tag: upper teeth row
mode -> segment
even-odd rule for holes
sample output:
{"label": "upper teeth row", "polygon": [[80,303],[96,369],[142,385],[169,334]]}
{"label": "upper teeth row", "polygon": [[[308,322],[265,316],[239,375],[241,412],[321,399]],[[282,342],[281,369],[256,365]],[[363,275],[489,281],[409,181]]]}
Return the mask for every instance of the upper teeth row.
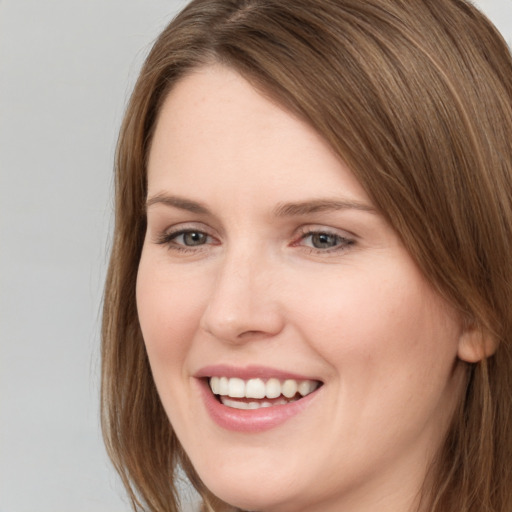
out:
{"label": "upper teeth row", "polygon": [[234,398],[253,398],[260,399],[265,397],[271,399],[283,395],[288,398],[292,398],[298,393],[303,396],[310,394],[319,386],[319,382],[311,380],[305,380],[299,381],[292,379],[281,381],[275,377],[265,381],[259,378],[254,378],[247,381],[239,378],[215,377],[211,377],[209,381],[213,394],[228,396]]}

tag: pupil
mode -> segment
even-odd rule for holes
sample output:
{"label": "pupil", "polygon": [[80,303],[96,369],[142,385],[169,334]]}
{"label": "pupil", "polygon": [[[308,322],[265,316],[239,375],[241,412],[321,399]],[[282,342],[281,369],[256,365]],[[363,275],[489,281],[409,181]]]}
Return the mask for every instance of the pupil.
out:
{"label": "pupil", "polygon": [[206,237],[207,236],[203,233],[197,232],[188,232],[183,235],[183,238],[185,245],[192,246],[200,245],[204,243],[205,243]]}
{"label": "pupil", "polygon": [[319,249],[328,248],[335,246],[337,242],[337,237],[334,235],[323,233],[314,234],[312,238],[312,243],[314,247]]}

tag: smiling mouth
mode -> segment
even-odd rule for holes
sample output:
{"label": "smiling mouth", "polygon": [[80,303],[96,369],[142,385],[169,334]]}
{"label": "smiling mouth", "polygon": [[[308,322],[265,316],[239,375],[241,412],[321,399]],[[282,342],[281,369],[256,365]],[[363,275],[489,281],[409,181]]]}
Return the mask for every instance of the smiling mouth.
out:
{"label": "smiling mouth", "polygon": [[313,380],[298,380],[292,379],[280,380],[276,378],[271,378],[266,380],[259,378],[255,378],[246,380],[238,378],[233,378],[214,376],[207,379],[212,392],[220,403],[230,408],[250,410],[281,405],[285,405],[297,401],[313,392],[323,384],[319,381]]}

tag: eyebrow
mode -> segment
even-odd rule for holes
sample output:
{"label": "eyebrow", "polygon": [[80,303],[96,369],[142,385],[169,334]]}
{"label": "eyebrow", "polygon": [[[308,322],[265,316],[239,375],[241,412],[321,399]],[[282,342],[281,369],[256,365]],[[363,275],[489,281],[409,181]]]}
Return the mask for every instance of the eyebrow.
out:
{"label": "eyebrow", "polygon": [[309,200],[301,202],[296,202],[279,204],[274,210],[274,215],[278,217],[298,216],[331,211],[348,210],[353,209],[373,213],[377,213],[377,210],[373,207],[364,203],[352,200],[326,199],[318,199],[316,200]]}
{"label": "eyebrow", "polygon": [[161,193],[149,198],[146,202],[146,211],[151,206],[155,204],[161,204],[191,212],[191,213],[202,214],[206,215],[211,214],[210,210],[204,205],[202,203],[177,196],[172,196]]}
{"label": "eyebrow", "polygon": [[[285,217],[302,216],[310,214],[332,211],[348,210],[353,209],[373,213],[377,213],[375,208],[367,204],[357,201],[351,200],[329,199],[314,199],[300,202],[281,203],[276,206],[273,211],[274,216],[279,217]],[[147,199],[146,206],[146,210],[151,206],[157,204],[161,204],[190,212],[196,214],[211,215],[211,211],[203,204],[199,202],[178,196],[169,195],[160,193]]]}

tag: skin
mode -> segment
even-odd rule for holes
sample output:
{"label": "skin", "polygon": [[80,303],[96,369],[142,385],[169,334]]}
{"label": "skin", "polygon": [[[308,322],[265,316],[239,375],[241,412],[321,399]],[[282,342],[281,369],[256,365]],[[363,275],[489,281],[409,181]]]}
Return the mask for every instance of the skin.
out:
{"label": "skin", "polygon": [[[161,110],[150,152],[148,168],[148,227],[138,273],[137,302],[140,322],[156,385],[166,411],[182,445],[208,489],[227,502],[245,509],[273,512],[376,512],[405,512],[413,509],[430,460],[442,441],[463,386],[463,373],[457,354],[469,343],[460,319],[426,281],[394,231],[377,212],[353,174],[312,128],[264,97],[238,74],[218,64],[193,71],[172,90]],[[195,375],[204,365],[225,364],[237,367],[260,365],[300,374],[324,382],[304,411],[273,429],[254,433],[228,431],[217,425],[207,414]],[[344,208],[275,213],[285,203],[304,203],[321,199],[344,201]],[[202,204],[209,212],[196,211],[168,204],[161,198],[172,195]],[[318,247],[318,236],[310,233],[326,233],[330,248]]]}

